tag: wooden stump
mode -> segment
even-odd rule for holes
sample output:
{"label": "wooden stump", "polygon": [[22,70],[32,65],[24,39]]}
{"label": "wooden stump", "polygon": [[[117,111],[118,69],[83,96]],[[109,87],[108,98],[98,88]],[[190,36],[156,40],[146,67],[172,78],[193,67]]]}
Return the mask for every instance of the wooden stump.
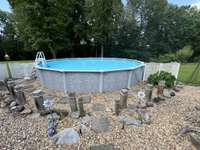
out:
{"label": "wooden stump", "polygon": [[120,112],[120,100],[115,100],[114,109],[116,115],[118,116]]}
{"label": "wooden stump", "polygon": [[44,110],[44,106],[43,105],[44,101],[43,94],[40,90],[37,90],[33,92],[32,95],[35,105],[38,111],[39,110]]}
{"label": "wooden stump", "polygon": [[127,108],[127,103],[128,93],[128,89],[122,89],[120,93],[120,106],[123,110],[123,108]]}
{"label": "wooden stump", "polygon": [[34,102],[36,106],[37,109],[40,110],[44,110],[44,105],[43,107],[44,99],[42,95],[37,95],[39,96],[33,96]]}
{"label": "wooden stump", "polygon": [[15,90],[16,101],[17,103],[18,104],[23,106],[26,102],[26,100],[24,92],[20,90],[18,91]]}
{"label": "wooden stump", "polygon": [[7,82],[8,88],[8,90],[11,96],[12,95],[14,98],[15,96],[14,88],[15,84],[14,81],[9,81]]}
{"label": "wooden stump", "polygon": [[85,116],[85,113],[83,103],[83,99],[80,97],[78,100],[78,105],[79,117],[81,117]]}
{"label": "wooden stump", "polygon": [[78,110],[77,105],[76,98],[76,94],[74,93],[69,93],[69,101],[71,112],[76,112]]}
{"label": "wooden stump", "polygon": [[145,97],[147,101],[151,101],[152,93],[153,85],[149,84],[147,84],[147,86],[145,88]]}

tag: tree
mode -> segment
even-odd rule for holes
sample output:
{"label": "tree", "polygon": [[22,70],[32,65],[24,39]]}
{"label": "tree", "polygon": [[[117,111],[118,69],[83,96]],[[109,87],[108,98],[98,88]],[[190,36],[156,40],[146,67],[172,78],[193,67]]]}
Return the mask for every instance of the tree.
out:
{"label": "tree", "polygon": [[103,52],[104,46],[108,43],[109,37],[109,35],[112,30],[113,24],[115,24],[117,16],[115,11],[114,10],[114,6],[117,10],[117,5],[113,3],[116,2],[117,1],[111,0],[86,0],[86,17],[87,15],[86,21],[89,27],[89,29],[90,33],[88,33],[88,37],[94,42],[97,47],[101,47],[101,57],[103,57]]}
{"label": "tree", "polygon": [[26,45],[31,45],[32,50],[41,50],[48,49],[52,54],[55,59],[57,50],[66,49],[72,47],[75,42],[79,39],[80,23],[80,19],[81,15],[80,11],[79,11],[83,4],[83,1],[69,0],[44,0],[24,1],[26,0],[12,1],[10,0],[10,4],[11,4],[14,11],[16,23],[18,29],[23,42],[24,40]]}
{"label": "tree", "polygon": [[0,10],[0,57],[3,61],[4,57],[4,55],[7,54],[13,59],[14,58],[19,58],[18,55],[15,55],[20,51],[21,53],[23,49],[22,47],[22,43],[19,39],[16,32],[15,27],[15,25],[13,19],[12,14]]}

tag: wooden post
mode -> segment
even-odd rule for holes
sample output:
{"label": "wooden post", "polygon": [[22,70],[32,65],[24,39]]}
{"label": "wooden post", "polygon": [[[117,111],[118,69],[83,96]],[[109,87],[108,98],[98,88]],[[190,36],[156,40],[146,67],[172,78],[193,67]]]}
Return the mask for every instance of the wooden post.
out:
{"label": "wooden post", "polygon": [[85,113],[83,105],[83,99],[80,97],[78,100],[78,105],[79,117],[81,117],[85,116]]}
{"label": "wooden post", "polygon": [[17,103],[18,104],[23,106],[26,102],[26,100],[24,92],[21,90],[15,90],[16,101]]}
{"label": "wooden post", "polygon": [[116,115],[118,116],[120,112],[120,100],[115,100],[114,109]]}
{"label": "wooden post", "polygon": [[145,97],[147,101],[151,101],[152,93],[153,85],[151,84],[147,84],[147,86],[145,88]]}
{"label": "wooden post", "polygon": [[9,81],[7,82],[8,88],[8,90],[10,94],[14,97],[15,97],[14,87],[15,85],[14,81]]}
{"label": "wooden post", "polygon": [[125,108],[127,108],[127,103],[128,93],[128,89],[122,89],[120,93],[120,105],[122,109]]}
{"label": "wooden post", "polygon": [[35,104],[37,109],[40,110],[44,110],[44,105],[43,107],[44,100],[42,91],[38,90],[37,90],[32,93],[32,94],[34,101]]}
{"label": "wooden post", "polygon": [[75,112],[79,109],[77,109],[76,94],[75,93],[69,93],[69,102],[71,110],[71,112]]}

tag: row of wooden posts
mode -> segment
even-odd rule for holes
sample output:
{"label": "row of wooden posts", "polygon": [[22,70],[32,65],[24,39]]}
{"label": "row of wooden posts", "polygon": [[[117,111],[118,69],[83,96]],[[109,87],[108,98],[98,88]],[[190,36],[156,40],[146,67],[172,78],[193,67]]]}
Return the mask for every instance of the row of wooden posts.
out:
{"label": "row of wooden posts", "polygon": [[[79,97],[77,101],[76,98],[76,94],[74,93],[69,93],[68,96],[68,101],[67,103],[69,104],[71,111],[71,113],[76,112],[78,111],[79,113],[79,117],[81,117],[85,115],[85,111],[83,106],[84,102],[83,101],[84,97]],[[40,90],[36,90],[38,91],[34,91],[32,94],[34,100],[37,108],[38,110],[42,110],[44,109],[43,102],[44,104],[43,92]]]}
{"label": "row of wooden posts", "polygon": [[8,90],[11,95],[16,101],[17,104],[23,106],[26,102],[26,98],[24,93],[23,88],[24,87],[15,85],[15,82],[11,80],[12,81],[7,81],[7,86]]}

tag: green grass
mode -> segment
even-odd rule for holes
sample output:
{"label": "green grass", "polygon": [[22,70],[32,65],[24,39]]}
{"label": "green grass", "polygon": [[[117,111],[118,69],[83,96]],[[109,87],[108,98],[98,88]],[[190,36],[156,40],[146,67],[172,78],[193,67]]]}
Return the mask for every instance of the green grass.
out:
{"label": "green grass", "polygon": [[[180,67],[179,73],[178,80],[182,82],[186,82],[190,81],[190,77],[191,79],[192,74],[195,69],[197,65],[197,63],[182,63]],[[200,70],[193,83],[194,84],[200,84]]]}

